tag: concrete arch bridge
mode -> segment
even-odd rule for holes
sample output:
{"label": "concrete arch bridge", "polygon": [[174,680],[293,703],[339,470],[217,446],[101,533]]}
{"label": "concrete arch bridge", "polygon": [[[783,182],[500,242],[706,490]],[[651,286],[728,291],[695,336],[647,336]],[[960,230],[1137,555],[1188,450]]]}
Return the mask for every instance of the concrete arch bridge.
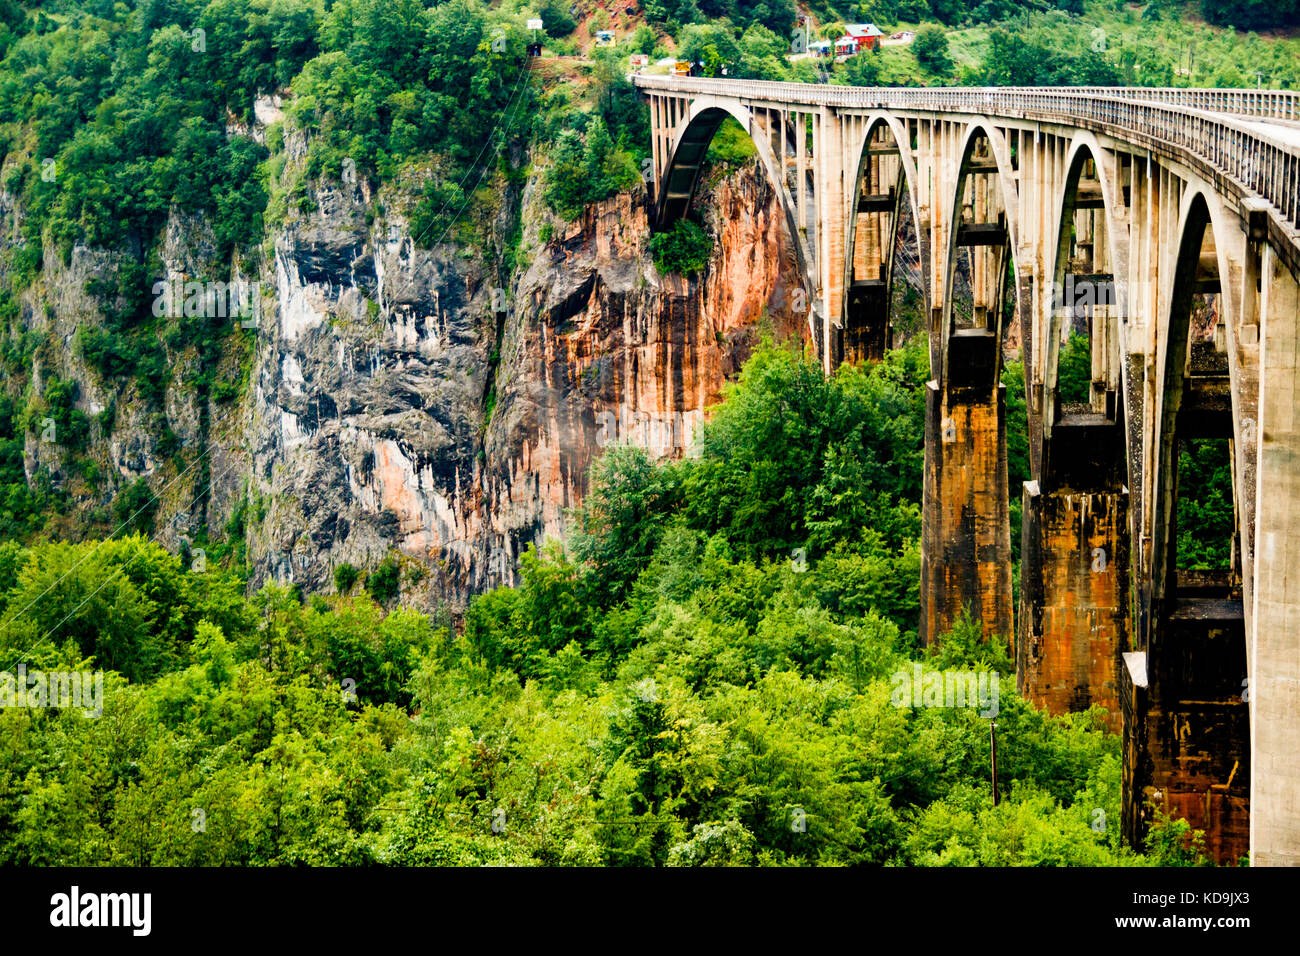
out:
{"label": "concrete arch bridge", "polygon": [[[1020,691],[1054,713],[1105,705],[1124,741],[1124,829],[1131,842],[1140,844],[1155,806],[1192,822],[1221,863],[1300,864],[1300,199],[1300,95],[1276,91],[1124,89],[883,89],[637,75],[652,114],[655,229],[687,216],[710,140],[728,116],[747,130],[782,203],[808,305],[809,332],[825,368],[878,356],[889,346],[895,251],[901,229],[916,230],[930,344],[922,573],[922,637],[932,642],[968,607],[989,635],[1014,636]],[[1179,542],[1181,452],[1219,449],[1230,466],[1234,518],[1220,545],[1228,567],[1204,569]],[[1018,339],[1024,364],[1032,478],[1022,489],[1020,613],[1014,615],[1003,364],[1007,343]],[[1090,375],[1060,376],[1061,357],[1073,334],[1087,337]]]}

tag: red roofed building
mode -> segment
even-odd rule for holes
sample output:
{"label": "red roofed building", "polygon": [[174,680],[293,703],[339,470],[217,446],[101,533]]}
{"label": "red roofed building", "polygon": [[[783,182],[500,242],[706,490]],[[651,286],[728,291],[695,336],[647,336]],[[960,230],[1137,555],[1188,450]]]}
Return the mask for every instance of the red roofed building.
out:
{"label": "red roofed building", "polygon": [[850,24],[845,27],[845,37],[851,39],[855,42],[856,51],[859,51],[876,48],[884,33],[873,24]]}

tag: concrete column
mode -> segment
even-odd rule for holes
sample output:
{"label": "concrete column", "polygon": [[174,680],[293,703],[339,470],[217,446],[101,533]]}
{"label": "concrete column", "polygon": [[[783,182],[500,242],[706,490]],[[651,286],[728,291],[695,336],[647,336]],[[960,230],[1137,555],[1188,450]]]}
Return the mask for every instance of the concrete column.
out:
{"label": "concrete column", "polygon": [[664,159],[661,148],[661,123],[659,113],[659,97],[651,95],[650,100],[652,126],[651,137],[655,178],[652,199],[652,204],[659,200],[659,186],[663,178],[663,167]]}
{"label": "concrete column", "polygon": [[836,324],[843,321],[843,281],[845,261],[846,226],[841,118],[824,106],[821,112],[816,146],[818,170],[817,197],[820,247],[819,269],[823,310],[823,363],[826,371],[830,373],[832,362],[832,335]]}
{"label": "concrete column", "polygon": [[787,116],[785,110],[780,110],[777,114],[777,119],[779,126],[778,149],[779,149],[777,167],[780,171],[781,185],[784,185],[787,166],[786,161],[787,140],[786,131]]}
{"label": "concrete column", "polygon": [[1017,683],[1020,694],[1054,715],[1082,711],[1099,704],[1108,710],[1108,729],[1121,733],[1120,673],[1123,653],[1128,649],[1129,551],[1127,494],[1115,492],[1041,492],[1037,480],[1023,485],[1020,617],[1017,639]]}
{"label": "concrete column", "polygon": [[1005,429],[1005,388],[1000,385],[995,390],[943,391],[936,381],[927,385],[927,404],[922,541],[920,639],[928,645],[950,630],[966,607],[982,625],[984,636],[1009,641],[1012,635],[1012,590]]}
{"label": "concrete column", "polygon": [[806,188],[806,139],[807,135],[805,114],[801,111],[796,114],[795,130],[796,142],[796,184],[797,226],[806,232],[808,225],[805,196]]}
{"label": "concrete column", "polygon": [[1300,415],[1295,396],[1300,393],[1300,284],[1270,247],[1265,247],[1262,267],[1257,486],[1256,549],[1250,695],[1252,750],[1254,754],[1251,800],[1250,841],[1253,865],[1300,865],[1300,706],[1300,467]]}

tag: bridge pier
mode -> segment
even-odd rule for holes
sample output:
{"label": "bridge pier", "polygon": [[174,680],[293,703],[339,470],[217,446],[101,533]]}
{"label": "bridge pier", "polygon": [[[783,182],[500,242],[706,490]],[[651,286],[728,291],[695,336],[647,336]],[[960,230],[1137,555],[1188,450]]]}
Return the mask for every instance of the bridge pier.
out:
{"label": "bridge pier", "polygon": [[890,345],[888,287],[885,280],[855,280],[848,291],[844,328],[837,330],[834,363],[876,361],[883,358]]}
{"label": "bridge pier", "polygon": [[1300,679],[1300,503],[1300,417],[1296,407],[1300,379],[1300,281],[1269,246],[1264,247],[1261,267],[1259,417],[1243,437],[1258,443],[1253,610],[1250,651],[1250,696],[1253,763],[1252,862],[1256,865],[1300,865],[1300,745],[1300,704],[1296,703]]}
{"label": "bridge pier", "polygon": [[1244,624],[1239,597],[1216,596],[1221,590],[1213,581],[1192,581],[1164,605],[1141,673],[1126,675],[1124,702],[1123,812],[1125,832],[1131,846],[1142,847],[1152,821],[1152,806],[1205,832],[1206,852],[1221,865],[1234,865],[1250,851],[1251,750],[1248,705],[1242,698],[1246,675]]}
{"label": "bridge pier", "polygon": [[1026,482],[1023,493],[1020,613],[1017,640],[1017,681],[1020,694],[1052,714],[1079,712],[1098,704],[1108,711],[1107,727],[1116,734],[1121,732],[1120,672],[1128,633],[1129,570],[1128,495],[1103,491],[1041,491],[1038,482]]}
{"label": "bridge pier", "polygon": [[1128,649],[1131,566],[1130,537],[1130,498],[1125,486],[1125,441],[1115,393],[1098,389],[1095,379],[1093,401],[1085,405],[1062,405],[1054,389],[1050,397],[1050,428],[1037,445],[1040,480],[1025,482],[1022,503],[1021,585],[1017,640],[1017,680],[1020,693],[1052,714],[1084,711],[1097,704],[1108,710],[1107,725],[1112,732],[1121,732],[1120,674],[1123,652]]}
{"label": "bridge pier", "polygon": [[934,381],[928,382],[922,531],[920,639],[929,646],[950,630],[966,609],[981,623],[985,638],[1009,639],[1012,633],[1012,577],[1007,486],[1005,388],[999,384],[991,396],[974,389],[943,389]]}

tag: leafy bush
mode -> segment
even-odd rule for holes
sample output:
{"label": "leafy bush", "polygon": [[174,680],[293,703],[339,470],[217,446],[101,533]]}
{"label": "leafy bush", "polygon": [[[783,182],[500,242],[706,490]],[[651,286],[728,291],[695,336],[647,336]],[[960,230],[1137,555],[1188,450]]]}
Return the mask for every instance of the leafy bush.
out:
{"label": "leafy bush", "polygon": [[725,167],[737,167],[748,161],[757,155],[757,148],[749,135],[734,118],[727,117],[717,129],[706,153],[705,163]]}
{"label": "leafy bush", "polygon": [[834,81],[849,85],[872,87],[881,85],[882,69],[879,55],[873,50],[866,50],[858,53],[847,60],[841,69],[835,70]]}
{"label": "leafy bush", "polygon": [[688,220],[678,220],[670,231],[658,233],[650,238],[650,250],[656,266],[661,274],[677,274],[688,276],[702,271],[709,261],[713,251],[713,240],[700,226]]}
{"label": "leafy bush", "polygon": [[88,416],[75,406],[80,391],[77,382],[70,380],[63,380],[52,375],[46,382],[44,394],[48,415],[55,427],[52,440],[74,453],[84,450],[88,442],[90,422]]}
{"label": "leafy bush", "polygon": [[333,578],[336,589],[340,594],[345,594],[351,591],[360,574],[359,569],[350,563],[344,562],[336,567],[333,574]]}
{"label": "leafy bush", "polygon": [[1227,570],[1232,564],[1233,542],[1236,531],[1235,511],[1230,450],[1226,439],[1192,439],[1179,442],[1177,488],[1177,564],[1181,569]]}
{"label": "leafy bush", "polygon": [[552,163],[547,173],[547,200],[555,211],[568,220],[577,219],[588,204],[600,201],[631,186],[639,180],[639,173],[629,156],[616,148],[603,119],[596,117],[589,123],[585,137],[572,130],[562,134],[552,156]]}
{"label": "leafy bush", "polygon": [[152,526],[158,503],[145,478],[141,477],[119,491],[113,501],[113,513],[117,526],[128,532],[145,534],[149,532]]}
{"label": "leafy bush", "polygon": [[1091,341],[1088,335],[1072,333],[1060,350],[1058,362],[1057,383],[1059,401],[1064,404],[1083,404],[1089,402],[1091,397],[1092,367]]}
{"label": "leafy bush", "polygon": [[386,559],[366,576],[365,589],[377,603],[384,606],[397,597],[400,591],[400,571],[397,561],[391,557]]}
{"label": "leafy bush", "polygon": [[1294,0],[1201,0],[1202,13],[1208,22],[1226,26],[1232,26],[1242,30],[1251,30],[1294,27],[1300,24],[1300,5]]}

